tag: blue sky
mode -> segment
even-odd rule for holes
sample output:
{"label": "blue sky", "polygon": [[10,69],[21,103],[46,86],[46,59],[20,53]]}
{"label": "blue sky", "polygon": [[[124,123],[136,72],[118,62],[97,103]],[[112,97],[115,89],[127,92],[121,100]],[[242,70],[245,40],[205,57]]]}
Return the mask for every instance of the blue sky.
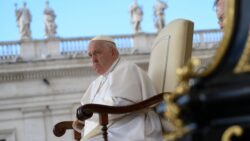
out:
{"label": "blue sky", "polygon": [[[57,16],[56,21],[58,27],[57,31],[59,36],[64,38],[71,37],[76,37],[93,36],[101,34],[112,35],[121,35],[134,33],[133,32],[130,24],[129,7],[134,0],[50,0],[50,5],[54,10]],[[178,18],[183,18],[191,20],[195,22],[195,30],[204,29],[218,29],[215,11],[213,7],[213,0],[162,0],[168,3],[168,8],[165,12],[165,19],[166,23]],[[19,40],[19,35],[15,17],[15,9],[14,4],[17,3],[19,8],[22,6],[23,0],[0,0],[0,15],[1,19],[0,26],[0,41],[10,41]],[[31,25],[32,35],[33,39],[44,39],[44,33],[43,12],[46,0],[26,0],[27,6],[30,10],[32,15],[32,21]],[[156,32],[153,21],[153,7],[157,0],[138,0],[139,5],[143,7],[144,14],[142,24],[142,29],[144,32],[151,33]]]}

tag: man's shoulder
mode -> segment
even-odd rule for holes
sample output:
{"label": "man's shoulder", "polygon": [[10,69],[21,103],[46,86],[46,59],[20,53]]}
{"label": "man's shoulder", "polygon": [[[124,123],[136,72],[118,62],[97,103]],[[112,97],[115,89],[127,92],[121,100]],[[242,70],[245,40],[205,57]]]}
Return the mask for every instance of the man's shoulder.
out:
{"label": "man's shoulder", "polygon": [[120,61],[119,67],[124,68],[129,68],[127,69],[136,68],[139,67],[134,63],[125,59],[121,58]]}
{"label": "man's shoulder", "polygon": [[138,73],[144,72],[145,71],[136,64],[135,63],[125,59],[121,59],[119,64],[115,70],[116,71],[120,73],[122,72],[131,73],[135,74]]}

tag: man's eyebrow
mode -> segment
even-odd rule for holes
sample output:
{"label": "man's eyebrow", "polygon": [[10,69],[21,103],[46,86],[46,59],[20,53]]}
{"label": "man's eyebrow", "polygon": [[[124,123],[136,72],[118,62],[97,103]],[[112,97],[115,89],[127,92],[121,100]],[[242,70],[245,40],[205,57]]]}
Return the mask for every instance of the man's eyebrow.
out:
{"label": "man's eyebrow", "polygon": [[88,55],[91,56],[89,55],[93,56],[92,55],[100,52],[100,50],[94,50],[91,52],[88,51]]}

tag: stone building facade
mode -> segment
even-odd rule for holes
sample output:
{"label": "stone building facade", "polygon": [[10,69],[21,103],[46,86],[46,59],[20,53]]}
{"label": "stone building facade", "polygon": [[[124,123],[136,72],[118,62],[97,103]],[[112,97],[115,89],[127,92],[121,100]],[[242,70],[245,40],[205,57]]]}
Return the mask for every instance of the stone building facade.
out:
{"label": "stone building facade", "polygon": [[[73,141],[73,132],[67,132],[62,138],[58,138],[53,135],[53,127],[57,122],[75,119],[75,113],[76,109],[80,104],[79,100],[90,83],[96,78],[96,74],[91,70],[91,63],[86,54],[87,45],[91,37],[80,37],[78,38],[57,38],[41,40],[20,41],[6,42],[0,42],[0,131],[0,141]],[[140,33],[141,34],[113,36],[119,48],[121,56],[137,64],[147,72],[150,51],[156,34]],[[195,31],[193,41],[193,56],[201,59],[202,63],[197,70],[202,69],[202,67],[206,67],[216,50],[216,45],[222,36],[220,30]]]}

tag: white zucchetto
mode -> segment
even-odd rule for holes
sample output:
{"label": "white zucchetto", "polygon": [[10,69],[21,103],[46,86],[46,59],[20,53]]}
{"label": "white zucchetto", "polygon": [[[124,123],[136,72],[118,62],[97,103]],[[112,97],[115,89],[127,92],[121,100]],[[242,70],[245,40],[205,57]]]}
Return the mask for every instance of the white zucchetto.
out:
{"label": "white zucchetto", "polygon": [[97,36],[91,39],[92,40],[99,40],[108,41],[114,43],[115,43],[113,39],[111,37],[103,35],[98,35],[100,36]]}

